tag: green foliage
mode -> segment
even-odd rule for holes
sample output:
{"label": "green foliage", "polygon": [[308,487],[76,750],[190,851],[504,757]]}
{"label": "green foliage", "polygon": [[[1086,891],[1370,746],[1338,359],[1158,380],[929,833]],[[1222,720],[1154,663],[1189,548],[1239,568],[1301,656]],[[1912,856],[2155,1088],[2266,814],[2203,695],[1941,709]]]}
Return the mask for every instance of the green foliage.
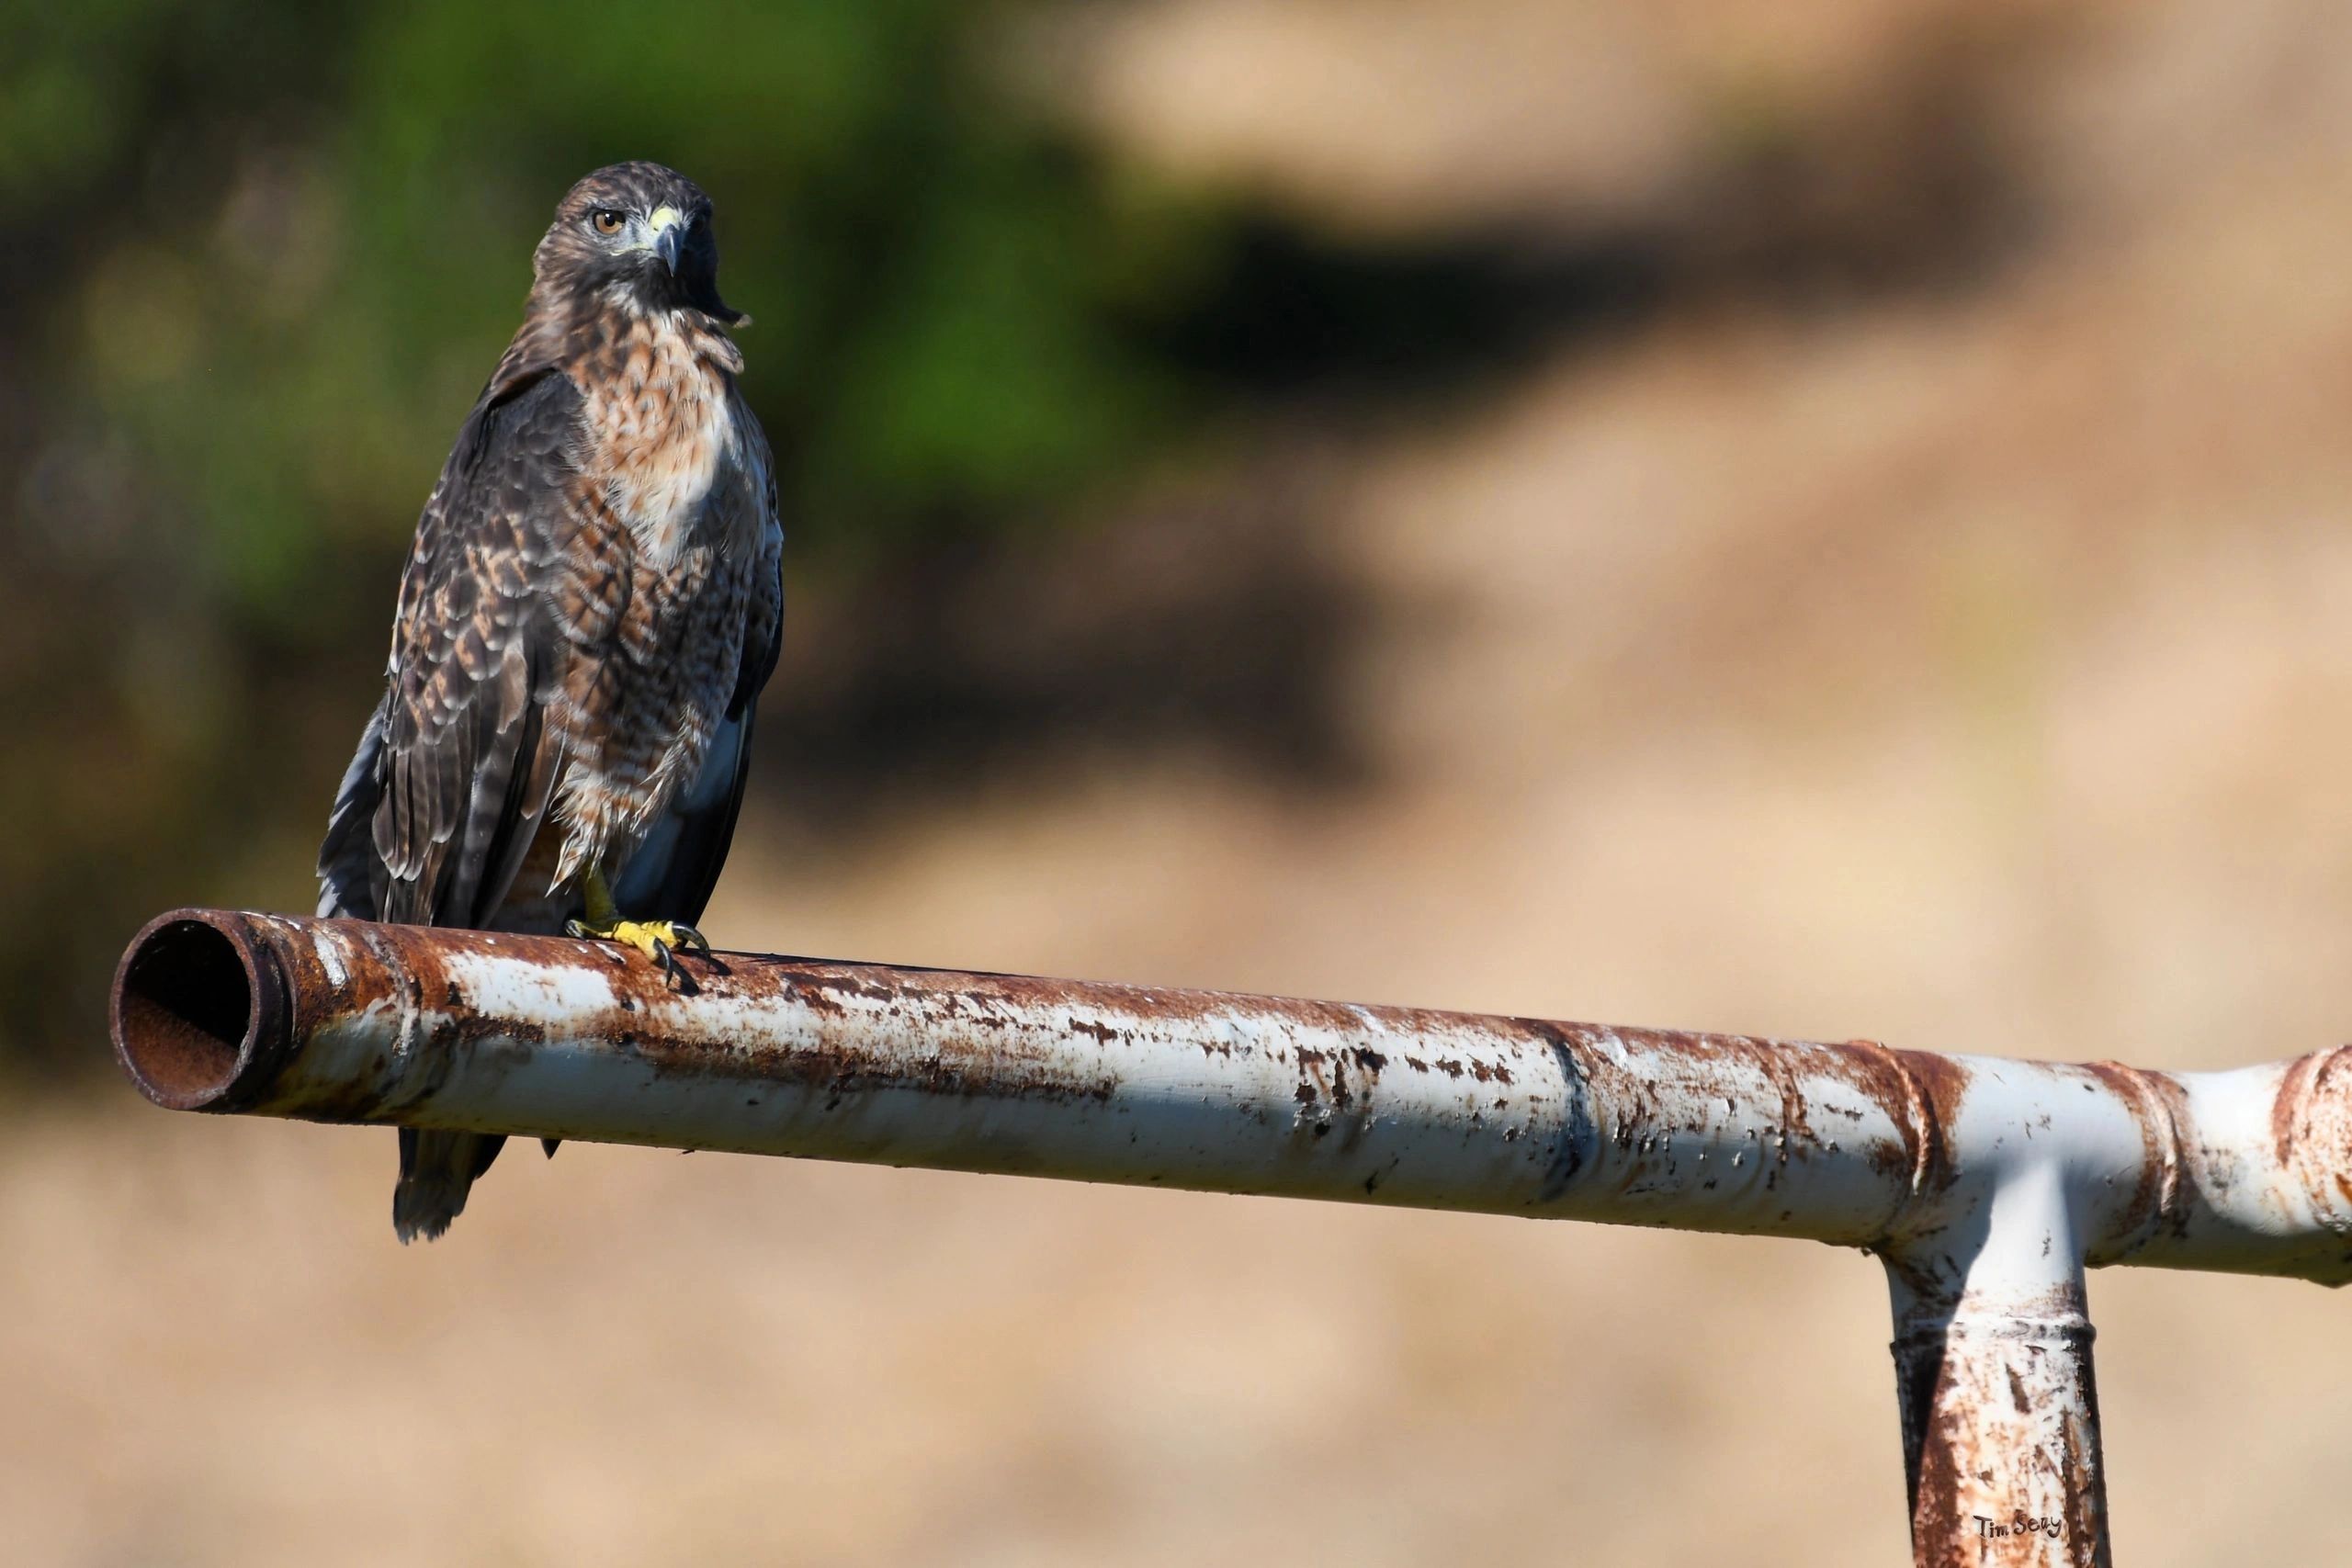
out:
{"label": "green foliage", "polygon": [[1011,101],[987,65],[1012,16],[948,0],[819,0],[584,9],[547,0],[386,0],[338,8],[248,0],[84,0],[9,9],[0,31],[0,196],[20,220],[0,266],[0,411],[27,410],[0,438],[11,570],[32,603],[20,625],[0,628],[20,745],[0,767],[0,886],[12,900],[74,909],[79,929],[49,950],[0,956],[12,1044],[88,1055],[104,965],[137,918],[168,902],[244,897],[282,901],[368,697],[400,552],[458,424],[519,317],[531,248],[565,186],[593,166],[632,156],[672,163],[716,197],[725,295],[750,313],[748,388],[783,456],[799,570],[864,570],[946,536],[1051,524],[1080,491],[1142,455],[1201,395],[1141,329],[1179,316],[1218,256],[1219,218],[1112,168],[1081,141]]}
{"label": "green foliage", "polygon": [[[712,188],[719,206],[725,292],[756,319],[746,337],[751,392],[787,442],[807,498],[802,542],[825,549],[1029,514],[1132,453],[1177,395],[1118,328],[1135,253],[1172,221],[1151,202],[1109,198],[1096,161],[1010,107],[977,69],[976,9],[934,0],[760,6],[680,4],[583,16],[546,0],[428,0],[346,13],[330,29],[253,7],[249,27],[192,20],[152,1],[65,24],[0,93],[0,123],[42,119],[40,186],[148,158],[113,244],[94,259],[78,324],[86,389],[107,420],[130,432],[201,533],[205,571],[233,586],[243,610],[273,620],[304,611],[302,585],[360,537],[402,533],[457,422],[516,318],[531,245],[560,190],[588,167],[629,155],[670,161]],[[136,87],[171,117],[133,141]],[[184,117],[198,126],[194,148],[155,145]],[[229,103],[173,101],[196,89]]]}

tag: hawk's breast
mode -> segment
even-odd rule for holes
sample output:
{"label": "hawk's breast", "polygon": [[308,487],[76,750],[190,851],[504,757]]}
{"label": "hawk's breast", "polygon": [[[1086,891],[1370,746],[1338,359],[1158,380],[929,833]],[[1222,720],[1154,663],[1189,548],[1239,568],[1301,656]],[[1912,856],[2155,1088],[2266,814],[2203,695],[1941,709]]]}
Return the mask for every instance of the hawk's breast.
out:
{"label": "hawk's breast", "polygon": [[597,859],[614,874],[672,801],[700,775],[741,668],[764,484],[738,424],[730,374],[741,364],[725,336],[664,317],[639,317],[578,372],[583,396],[582,470],[591,488],[587,533],[605,536],[590,546],[626,562],[627,591],[605,649],[575,669],[562,809],[567,833],[558,877],[566,880]]}
{"label": "hawk's breast", "polygon": [[729,478],[741,479],[744,443],[736,423],[730,375],[741,368],[740,354],[725,336],[664,314],[630,319],[613,344],[589,365],[582,387],[586,435],[594,449],[590,468],[604,483],[607,503],[656,561],[672,560],[701,535],[724,531],[733,508],[718,493]]}

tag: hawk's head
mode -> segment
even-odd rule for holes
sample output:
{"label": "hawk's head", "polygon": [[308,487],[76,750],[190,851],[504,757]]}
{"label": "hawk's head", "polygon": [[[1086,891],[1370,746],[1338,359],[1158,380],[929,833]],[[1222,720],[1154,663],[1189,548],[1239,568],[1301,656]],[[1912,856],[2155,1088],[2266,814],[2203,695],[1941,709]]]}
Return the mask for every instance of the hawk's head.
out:
{"label": "hawk's head", "polygon": [[716,284],[718,259],[710,198],[688,178],[661,164],[634,161],[600,169],[582,178],[567,193],[535,255],[535,289],[584,303],[590,299],[651,310],[694,308],[731,327],[749,320],[721,300]]}

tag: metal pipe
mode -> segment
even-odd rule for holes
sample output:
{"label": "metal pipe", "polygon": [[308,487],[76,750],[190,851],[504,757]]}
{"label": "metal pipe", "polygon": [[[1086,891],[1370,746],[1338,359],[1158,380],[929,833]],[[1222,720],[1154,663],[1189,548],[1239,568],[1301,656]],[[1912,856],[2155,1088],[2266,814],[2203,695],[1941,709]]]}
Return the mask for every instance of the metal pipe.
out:
{"label": "metal pipe", "polygon": [[1798,1237],[1871,1250],[1889,1269],[1917,1559],[1919,1562],[2104,1562],[2104,1511],[2082,1268],[2120,1262],[2292,1276],[2337,1285],[2352,1279],[2352,1047],[2230,1073],[2182,1074],[1896,1052],[1871,1042],[1822,1044],[1104,984],[729,953],[687,964],[695,989],[672,990],[651,966],[604,943],[187,909],[152,921],[127,951],[115,983],[111,1024],[118,1056],[145,1094],[166,1107],[713,1149]]}
{"label": "metal pipe", "polygon": [[2102,1460],[2081,1250],[2074,1244],[2073,1210],[2061,1165],[2045,1160],[1994,1185],[1980,1208],[1935,1241],[1885,1256],[1894,1313],[1894,1349],[1915,1556],[1920,1564],[2032,1564],[2039,1568],[2105,1568],[2109,1563]]}

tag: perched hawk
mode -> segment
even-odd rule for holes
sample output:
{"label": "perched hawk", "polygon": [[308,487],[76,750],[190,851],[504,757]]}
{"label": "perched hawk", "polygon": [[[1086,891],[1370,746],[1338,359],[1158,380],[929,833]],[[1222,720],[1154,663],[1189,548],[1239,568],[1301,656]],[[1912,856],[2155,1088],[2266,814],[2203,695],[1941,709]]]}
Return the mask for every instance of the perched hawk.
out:
{"label": "perched hawk", "polygon": [[[320,858],[321,913],[396,922],[602,937],[632,944],[675,976],[673,950],[708,951],[695,930],[727,854],[745,782],[755,700],[778,657],[781,535],[768,442],[736,386],[742,360],[727,330],[746,321],[718,297],[710,200],[672,169],[638,162],[596,171],[569,191],[537,251],[525,320],[466,421],[422,515],[399,592],[386,686],[339,790]],[[501,1147],[500,1136],[402,1129],[393,1223],[402,1241],[441,1235]]]}

